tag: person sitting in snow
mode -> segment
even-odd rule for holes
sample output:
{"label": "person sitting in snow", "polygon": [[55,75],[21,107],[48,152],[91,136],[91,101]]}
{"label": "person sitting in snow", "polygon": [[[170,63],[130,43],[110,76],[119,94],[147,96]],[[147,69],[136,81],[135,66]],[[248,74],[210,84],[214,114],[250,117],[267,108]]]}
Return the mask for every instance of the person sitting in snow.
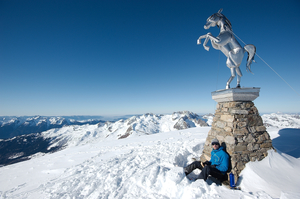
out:
{"label": "person sitting in snow", "polygon": [[201,161],[195,161],[183,169],[186,175],[190,174],[193,170],[197,168],[201,170],[202,170],[198,177],[198,179],[203,179],[206,181],[209,175],[210,175],[222,181],[226,179],[227,177],[226,173],[228,169],[229,161],[229,155],[224,151],[222,146],[220,146],[218,139],[213,139],[211,144],[213,149],[211,153],[211,160],[209,161],[204,162],[202,166]]}

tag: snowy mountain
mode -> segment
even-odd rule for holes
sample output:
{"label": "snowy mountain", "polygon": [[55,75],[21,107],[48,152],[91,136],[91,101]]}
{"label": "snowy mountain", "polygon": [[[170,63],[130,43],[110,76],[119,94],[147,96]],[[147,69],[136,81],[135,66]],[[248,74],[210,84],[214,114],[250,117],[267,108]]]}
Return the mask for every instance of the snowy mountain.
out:
{"label": "snowy mountain", "polygon": [[[36,135],[32,134],[20,136],[0,141],[0,153],[3,154],[0,158],[0,165],[6,165],[26,160],[36,153],[48,153],[56,151],[63,148],[97,142],[103,139],[112,140],[144,135],[148,135],[158,133],[203,126],[208,126],[204,119],[200,116],[194,113],[187,111],[183,111],[181,112],[175,112],[170,115],[156,115],[150,113],[138,116],[133,116],[125,120],[124,119],[114,122],[104,122],[102,121],[94,125],[88,124],[82,125],[70,125],[48,130]],[[31,121],[32,126],[36,126],[37,122],[42,120],[36,120]],[[58,120],[61,125],[67,120]],[[54,125],[58,125],[57,121],[52,124]],[[36,145],[40,147],[32,147]],[[211,116],[207,116],[208,119]],[[26,122],[29,123],[27,119]]]}
{"label": "snowy mountain", "polygon": [[21,135],[35,133],[39,133],[51,129],[56,128],[60,128],[64,126],[73,125],[96,124],[100,122],[105,122],[98,117],[86,116],[63,117],[53,117],[37,116],[27,117],[29,116],[17,117],[12,117],[2,116],[0,119],[0,139],[6,139]]}

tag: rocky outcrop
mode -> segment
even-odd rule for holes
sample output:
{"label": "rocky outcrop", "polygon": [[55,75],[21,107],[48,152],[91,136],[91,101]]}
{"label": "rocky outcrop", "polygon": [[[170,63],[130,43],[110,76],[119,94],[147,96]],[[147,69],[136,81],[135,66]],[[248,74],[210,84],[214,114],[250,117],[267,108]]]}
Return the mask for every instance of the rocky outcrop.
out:
{"label": "rocky outcrop", "polygon": [[208,126],[208,124],[203,120],[199,119],[194,122],[200,125],[198,126],[205,127],[203,126]]}
{"label": "rocky outcrop", "polygon": [[182,118],[179,119],[179,120],[174,126],[175,129],[180,130],[190,128],[190,125]]}
{"label": "rocky outcrop", "polygon": [[267,151],[273,148],[271,139],[265,127],[257,109],[252,102],[218,102],[211,129],[206,140],[203,152],[201,156],[201,161],[210,160],[210,154],[212,149],[211,144],[211,140],[216,137],[231,157],[231,171],[235,176],[236,181],[239,175],[244,168],[246,163],[250,161],[262,160],[263,158],[267,156]]}
{"label": "rocky outcrop", "polygon": [[131,133],[132,135],[132,130],[133,130],[132,126],[130,126],[125,133],[126,134],[121,135],[120,134],[118,139],[122,139],[127,138]]}

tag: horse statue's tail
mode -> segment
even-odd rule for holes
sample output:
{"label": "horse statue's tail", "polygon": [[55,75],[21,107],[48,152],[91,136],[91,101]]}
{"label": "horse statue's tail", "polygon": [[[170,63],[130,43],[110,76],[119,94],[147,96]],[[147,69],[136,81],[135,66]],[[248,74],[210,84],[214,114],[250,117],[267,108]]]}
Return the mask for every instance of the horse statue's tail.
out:
{"label": "horse statue's tail", "polygon": [[246,70],[252,73],[251,68],[252,61],[256,62],[255,61],[254,58],[256,51],[256,47],[254,45],[250,44],[249,44],[245,46],[244,45],[244,49],[247,51],[248,55],[246,67]]}

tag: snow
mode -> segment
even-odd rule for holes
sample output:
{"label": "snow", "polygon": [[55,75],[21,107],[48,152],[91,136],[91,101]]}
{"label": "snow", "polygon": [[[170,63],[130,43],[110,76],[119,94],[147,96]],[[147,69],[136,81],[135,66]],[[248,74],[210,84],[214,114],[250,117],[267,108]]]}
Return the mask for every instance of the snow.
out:
{"label": "snow", "polygon": [[22,152],[20,153],[14,154],[14,155],[9,157],[8,159],[14,159],[19,157],[25,154]]}
{"label": "snow", "polygon": [[241,177],[241,186],[244,191],[260,192],[263,191],[269,193],[271,197],[276,198],[280,196],[282,192],[289,192],[296,193],[300,194],[299,187],[300,183],[300,179],[298,174],[300,173],[300,160],[286,154],[278,152],[272,151],[268,151],[268,156],[259,162],[249,162],[246,167],[242,172]]}
{"label": "snow", "polygon": [[[238,198],[299,198],[300,194],[299,188],[300,182],[298,175],[300,171],[300,159],[286,154],[280,151],[276,152],[270,149],[266,158],[258,162],[249,162],[241,175],[240,185],[243,190],[231,190],[224,186],[218,186],[209,179],[206,183],[202,180],[190,180],[185,177],[182,168],[191,162],[194,157],[198,158],[201,154],[206,137],[210,127],[198,127],[182,130],[154,133],[154,130],[170,129],[171,125],[162,122],[159,129],[154,125],[150,128],[154,121],[149,116],[145,115],[140,117],[133,117],[127,120],[100,126],[94,125],[74,126],[64,127],[60,129],[50,130],[45,133],[50,136],[61,136],[68,144],[65,149],[51,154],[39,154],[30,160],[0,168],[0,198],[223,198],[227,199]],[[136,129],[147,131],[149,135],[137,131],[125,139],[118,139],[119,129],[125,129],[125,123],[131,125],[140,120],[136,125]],[[279,128],[269,127],[268,131],[272,139],[280,139]],[[110,127],[115,128],[116,132],[104,131],[104,129]],[[195,171],[191,176],[195,176],[200,171]],[[287,135],[294,137],[296,133]]]}

